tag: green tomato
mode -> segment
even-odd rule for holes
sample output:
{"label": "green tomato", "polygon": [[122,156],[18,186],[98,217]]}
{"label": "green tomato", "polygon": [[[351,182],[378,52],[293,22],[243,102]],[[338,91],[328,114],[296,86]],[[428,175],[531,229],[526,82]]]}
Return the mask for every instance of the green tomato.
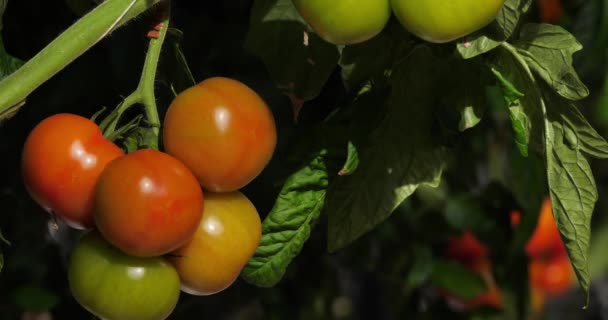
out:
{"label": "green tomato", "polygon": [[380,33],[390,18],[391,12],[389,0],[293,0],[294,5],[300,14],[318,35],[329,42],[338,45],[342,45],[359,43],[367,40]]}
{"label": "green tomato", "polygon": [[429,42],[440,43],[448,42],[465,36],[484,27],[493,21],[502,7],[505,0],[391,0],[392,9],[397,18],[406,29],[413,34]]}
{"label": "green tomato", "polygon": [[177,273],[173,266],[162,257],[143,258],[128,256],[110,245],[96,232],[91,232],[84,236],[77,245],[72,254],[68,274],[70,287],[74,297],[84,308],[100,318],[110,320],[155,320],[166,319],[176,306],[180,292],[180,281]]}

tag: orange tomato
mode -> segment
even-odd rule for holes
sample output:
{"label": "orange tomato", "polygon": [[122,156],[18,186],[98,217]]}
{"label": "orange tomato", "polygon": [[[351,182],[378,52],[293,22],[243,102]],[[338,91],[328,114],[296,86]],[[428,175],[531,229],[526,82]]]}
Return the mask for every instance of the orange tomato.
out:
{"label": "orange tomato", "polygon": [[559,234],[552,210],[550,198],[547,197],[543,202],[537,225],[533,234],[526,246],[526,252],[530,257],[535,258],[546,256],[562,255],[566,254],[566,250]]}
{"label": "orange tomato", "polygon": [[194,295],[210,295],[226,289],[236,280],[242,269],[254,253],[261,238],[261,222],[257,210],[249,200],[241,192],[233,192],[229,193],[206,193],[203,218],[192,239],[186,244],[174,252],[172,261],[180,276],[183,291]]}
{"label": "orange tomato", "polygon": [[227,78],[218,77],[208,79],[180,93],[171,104],[164,120],[163,140],[166,151],[185,163],[193,172],[205,189],[216,192],[227,192],[234,191],[246,185],[260,173],[271,159],[276,145],[276,129],[272,113],[266,104],[258,94],[241,82]]}
{"label": "orange tomato", "polygon": [[89,119],[74,114],[58,114],[47,118],[37,125],[28,136],[23,149],[21,166],[24,183],[30,195],[39,205],[57,215],[72,227],[80,229],[90,228],[94,226],[93,209],[94,188],[100,174],[108,162],[124,154],[120,148],[105,138],[97,125]]}

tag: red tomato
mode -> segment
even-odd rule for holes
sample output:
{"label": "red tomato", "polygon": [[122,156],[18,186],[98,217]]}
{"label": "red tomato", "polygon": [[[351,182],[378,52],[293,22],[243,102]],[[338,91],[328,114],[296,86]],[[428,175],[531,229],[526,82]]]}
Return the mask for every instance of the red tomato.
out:
{"label": "red tomato", "polygon": [[236,280],[242,269],[257,249],[261,236],[261,223],[257,210],[247,198],[239,192],[229,193],[206,193],[203,218],[193,238],[185,245],[174,252],[175,256],[171,260],[179,273],[183,291],[194,295],[209,295],[224,290]]}
{"label": "red tomato", "polygon": [[560,294],[568,290],[572,285],[575,280],[575,274],[568,257],[563,255],[551,258],[548,260],[533,260],[529,266],[529,276],[532,287],[538,289],[542,294],[551,296]]}
{"label": "red tomato", "polygon": [[176,159],[167,154],[155,150],[143,149],[116,159],[108,164],[99,178],[96,190],[95,205],[95,219],[99,230],[108,241],[128,254],[141,257],[162,255],[179,247],[189,240],[196,230],[201,219],[203,206],[203,195],[197,180],[186,166]]}
{"label": "red tomato", "polygon": [[563,14],[563,8],[560,0],[538,0],[537,5],[538,5],[540,17],[542,22],[547,23],[557,23]]}
{"label": "red tomato", "polygon": [[478,266],[480,261],[485,261],[487,256],[487,248],[470,232],[464,232],[461,236],[450,239],[447,251],[447,256],[473,269],[479,269]]}
{"label": "red tomato", "polygon": [[566,255],[566,250],[562,241],[553,215],[550,198],[546,197],[542,206],[537,225],[533,234],[526,246],[526,253],[531,257],[536,258],[546,256]]}
{"label": "red tomato", "polygon": [[272,114],[265,102],[252,90],[241,82],[226,78],[217,77],[208,79],[180,93],[174,100],[169,108],[164,121],[163,142],[168,153],[179,159],[191,169],[205,189],[216,192],[227,192],[236,190],[246,185],[262,171],[272,157],[276,143],[276,129]]}
{"label": "red tomato", "polygon": [[94,190],[98,177],[107,163],[123,154],[122,150],[110,141],[104,138],[99,128],[93,121],[77,115],[69,114],[57,114],[45,119],[32,130],[25,143],[22,155],[22,174],[25,185],[33,199],[40,205],[63,219],[72,227],[81,229],[93,227],[94,221],[92,209],[93,203]]}

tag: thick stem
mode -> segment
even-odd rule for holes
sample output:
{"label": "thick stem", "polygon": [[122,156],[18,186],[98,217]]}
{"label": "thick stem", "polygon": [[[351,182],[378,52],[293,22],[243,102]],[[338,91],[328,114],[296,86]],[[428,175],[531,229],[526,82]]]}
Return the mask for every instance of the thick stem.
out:
{"label": "thick stem", "polygon": [[162,0],[106,0],[91,12],[83,17],[60,35],[19,69],[0,82],[0,118],[12,107],[20,103],[34,90],[82,54],[109,33]]}
{"label": "thick stem", "polygon": [[160,127],[161,125],[156,103],[155,92],[155,84],[157,69],[162,47],[169,27],[170,7],[170,3],[165,3],[162,8],[158,8],[161,15],[160,21],[161,21],[159,33],[157,38],[151,38],[139,84],[136,92],[140,92],[141,96],[141,101],[145,108],[146,118],[149,123],[152,127],[154,134],[158,138]]}

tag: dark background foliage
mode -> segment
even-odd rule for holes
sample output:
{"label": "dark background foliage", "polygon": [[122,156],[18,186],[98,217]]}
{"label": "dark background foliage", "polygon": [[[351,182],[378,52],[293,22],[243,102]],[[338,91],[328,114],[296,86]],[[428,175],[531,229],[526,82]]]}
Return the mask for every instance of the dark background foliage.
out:
{"label": "dark background foliage", "polygon": [[[452,232],[439,209],[431,207],[433,197],[445,197],[435,191],[416,196],[405,202],[390,219],[368,235],[336,254],[326,254],[326,220],[321,218],[301,254],[289,268],[284,279],[274,288],[258,289],[240,280],[228,290],[210,297],[193,297],[184,294],[171,319],[403,319],[407,316],[418,319],[468,319],[472,315],[454,314],[426,286],[412,285],[412,268],[419,262],[420,250],[438,250],[445,245],[445,234]],[[112,34],[34,92],[18,114],[0,127],[0,230],[11,246],[2,246],[5,263],[0,278],[0,319],[25,319],[24,315],[49,310],[54,319],[88,319],[93,318],[74,301],[67,286],[66,269],[67,258],[78,234],[53,219],[29,198],[22,183],[19,168],[21,148],[28,132],[42,119],[58,112],[71,112],[89,117],[104,106],[111,108],[136,87],[146,48],[147,16],[144,15]],[[277,89],[261,61],[243,48],[253,1],[247,0],[225,1],[173,1],[174,26],[184,33],[181,46],[196,80],[219,75],[237,78],[254,88],[271,106],[278,126],[279,140],[276,155],[262,175],[242,191],[255,203],[262,216],[269,212],[283,181],[292,168],[289,159],[291,146],[334,109],[346,93],[337,69],[319,97],[307,103],[295,123],[290,100]],[[453,189],[462,195],[471,191],[478,203],[480,221],[499,224],[483,237],[500,253],[500,240],[509,232],[498,222],[515,206],[511,193],[488,181],[489,169],[498,160],[488,156],[488,144],[501,143],[500,132],[494,137],[494,122],[488,121],[452,141],[458,155],[466,155],[452,165],[463,169],[446,177]],[[604,137],[608,134],[608,105],[599,103],[607,100],[608,90],[604,90],[608,65],[606,61],[606,43],[594,36],[601,22],[589,1],[570,0],[563,2],[567,12],[560,23],[575,34],[586,48],[575,56],[575,64],[593,96],[583,101],[581,109]],[[8,52],[19,59],[28,60],[79,17],[62,1],[12,0],[4,15],[2,35]],[[606,295],[608,284],[599,275],[592,288],[592,302],[588,312],[581,312],[582,296],[577,290],[547,305],[550,319],[582,319],[608,319]],[[594,220],[595,238],[608,233],[603,216],[608,212],[608,162],[593,162],[600,195]],[[162,61],[158,89],[161,108],[167,106],[172,96],[162,80],[171,71],[163,69]],[[526,278],[525,270],[515,268],[503,271],[502,281]],[[527,19],[538,20],[534,9]],[[605,266],[598,257],[598,268]],[[501,260],[500,254],[496,254],[497,265]]]}

